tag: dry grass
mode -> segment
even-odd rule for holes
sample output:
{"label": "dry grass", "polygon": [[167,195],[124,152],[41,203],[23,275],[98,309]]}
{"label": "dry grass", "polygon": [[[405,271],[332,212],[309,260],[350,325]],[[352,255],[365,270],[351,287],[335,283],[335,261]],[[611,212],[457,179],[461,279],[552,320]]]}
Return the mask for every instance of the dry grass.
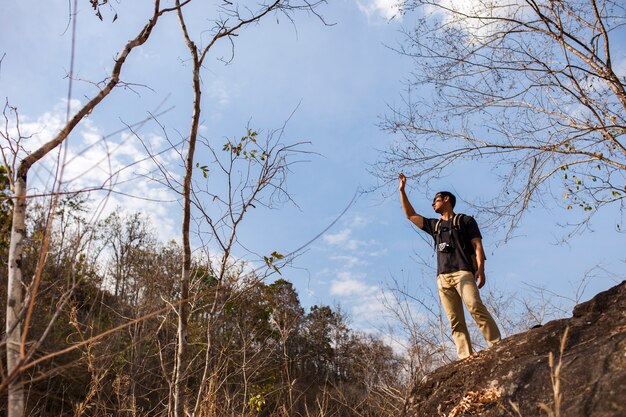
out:
{"label": "dry grass", "polygon": [[468,392],[452,410],[448,413],[447,417],[454,417],[467,414],[477,414],[487,405],[499,400],[501,396],[500,390],[496,388],[489,388],[482,390]]}
{"label": "dry grass", "polygon": [[[567,326],[561,338],[558,363],[555,365],[554,355],[551,351],[549,354],[549,362],[551,383],[553,392],[553,403],[552,407],[542,402],[537,405],[546,413],[547,417],[561,417],[561,404],[562,400],[561,383],[562,357],[564,353],[569,330]],[[523,417],[518,405],[512,401],[508,401],[518,417]]]}
{"label": "dry grass", "polygon": [[561,403],[562,399],[561,386],[561,378],[562,360],[564,352],[569,329],[567,326],[566,328],[560,342],[559,357],[558,362],[555,366],[554,360],[554,356],[551,351],[549,355],[550,377],[553,390],[553,408],[550,407],[544,403],[539,403],[539,407],[544,411],[545,411],[548,417],[561,417]]}

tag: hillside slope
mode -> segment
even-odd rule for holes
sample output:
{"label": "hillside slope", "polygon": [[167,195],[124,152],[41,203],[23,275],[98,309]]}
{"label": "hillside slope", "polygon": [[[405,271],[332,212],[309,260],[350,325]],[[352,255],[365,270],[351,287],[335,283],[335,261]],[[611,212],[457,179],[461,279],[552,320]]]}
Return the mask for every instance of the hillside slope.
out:
{"label": "hillside slope", "polygon": [[[560,417],[626,417],[626,280],[620,284],[575,307],[571,318],[552,321],[543,326],[505,339],[493,347],[467,360],[453,363],[438,369],[415,386],[405,406],[404,417],[438,416],[453,417],[476,415],[488,417],[521,416],[525,417],[546,416],[547,412],[540,407],[541,402],[554,411],[554,391],[551,377],[559,363],[561,341],[567,327],[568,332],[562,357],[559,392],[562,398]],[[553,368],[549,363],[550,351],[554,354]]]}

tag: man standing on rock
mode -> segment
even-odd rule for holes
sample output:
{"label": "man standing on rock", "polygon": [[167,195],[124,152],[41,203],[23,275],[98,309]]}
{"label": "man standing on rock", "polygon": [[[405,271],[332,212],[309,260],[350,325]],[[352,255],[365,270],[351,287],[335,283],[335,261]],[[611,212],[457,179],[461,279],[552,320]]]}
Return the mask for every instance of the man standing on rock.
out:
{"label": "man standing on rock", "polygon": [[463,310],[463,302],[477,324],[488,345],[491,346],[501,339],[501,334],[494,320],[481,300],[478,289],[484,286],[486,280],[484,268],[485,258],[480,231],[474,217],[454,213],[456,198],[451,192],[443,191],[436,194],[432,203],[433,210],[440,215],[441,219],[426,218],[416,213],[405,192],[406,177],[400,172],[399,177],[399,188],[403,210],[407,218],[418,227],[433,237],[437,254],[437,280],[438,292],[452,329],[452,334],[459,358],[463,359],[469,357],[473,352]]}

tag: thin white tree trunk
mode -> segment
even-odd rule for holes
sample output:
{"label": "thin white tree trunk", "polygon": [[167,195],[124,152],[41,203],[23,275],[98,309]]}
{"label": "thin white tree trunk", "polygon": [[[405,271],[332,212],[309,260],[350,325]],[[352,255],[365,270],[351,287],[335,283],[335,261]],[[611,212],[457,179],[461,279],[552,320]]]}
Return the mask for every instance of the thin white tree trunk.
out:
{"label": "thin white tree trunk", "polygon": [[22,308],[22,297],[23,287],[21,262],[22,264],[22,256],[23,240],[25,236],[25,213],[26,175],[16,177],[15,186],[15,193],[9,255],[9,263],[7,293],[6,321],[7,347],[7,374],[10,379],[8,390],[8,417],[23,417],[25,409],[23,383],[19,375],[19,369],[21,358],[20,352],[22,329],[19,315]]}

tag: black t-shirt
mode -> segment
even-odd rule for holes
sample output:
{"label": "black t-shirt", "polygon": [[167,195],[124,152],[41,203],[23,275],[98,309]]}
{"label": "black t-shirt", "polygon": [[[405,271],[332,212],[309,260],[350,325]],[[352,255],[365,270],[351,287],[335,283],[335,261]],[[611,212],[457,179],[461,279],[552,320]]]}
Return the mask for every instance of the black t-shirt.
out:
{"label": "black t-shirt", "polygon": [[447,220],[441,220],[437,236],[435,236],[435,226],[440,219],[424,218],[424,226],[422,230],[431,235],[435,241],[436,245],[443,242],[451,244],[454,249],[446,253],[442,252],[436,247],[437,257],[437,274],[450,273],[460,271],[466,271],[475,272],[473,264],[472,257],[475,252],[470,240],[476,238],[482,238],[478,225],[473,217],[466,215],[461,215],[461,219],[460,230],[456,230],[453,226],[453,219]]}

